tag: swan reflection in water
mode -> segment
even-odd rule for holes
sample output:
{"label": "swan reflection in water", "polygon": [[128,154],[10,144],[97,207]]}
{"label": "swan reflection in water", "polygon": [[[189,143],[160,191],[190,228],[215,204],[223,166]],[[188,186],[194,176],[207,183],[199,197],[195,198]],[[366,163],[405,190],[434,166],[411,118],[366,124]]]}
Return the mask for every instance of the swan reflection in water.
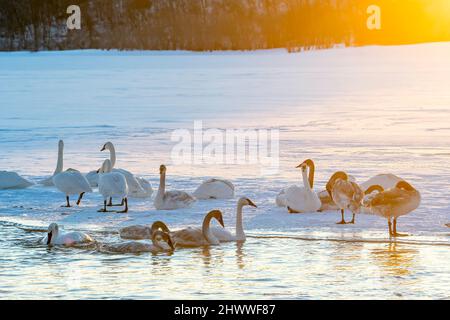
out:
{"label": "swan reflection in water", "polygon": [[396,276],[406,276],[412,274],[416,264],[419,253],[418,249],[411,248],[401,244],[394,242],[385,245],[381,248],[376,248],[371,251],[371,256],[374,261],[376,265],[380,267],[381,271],[389,275]]}

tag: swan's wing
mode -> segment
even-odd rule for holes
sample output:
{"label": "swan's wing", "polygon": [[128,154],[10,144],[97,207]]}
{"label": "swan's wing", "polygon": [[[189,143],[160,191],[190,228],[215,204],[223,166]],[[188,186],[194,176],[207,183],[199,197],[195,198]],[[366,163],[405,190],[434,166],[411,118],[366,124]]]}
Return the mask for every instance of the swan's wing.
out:
{"label": "swan's wing", "polygon": [[286,190],[284,189],[277,195],[276,199],[276,203],[278,207],[285,207],[287,206],[286,201]]}
{"label": "swan's wing", "polygon": [[144,189],[143,189],[134,175],[130,172],[126,170],[122,169],[113,169],[113,172],[116,172],[121,174],[125,177],[128,187],[130,195],[135,194],[141,194],[145,193]]}
{"label": "swan's wing", "polygon": [[34,184],[25,179],[16,173],[14,172],[1,171],[0,174],[0,189],[21,189],[26,188]]}
{"label": "swan's wing", "polygon": [[191,247],[208,245],[208,243],[204,237],[203,234],[202,230],[199,228],[194,228],[191,227],[177,231],[171,233],[172,240],[176,243],[177,246],[187,247]]}
{"label": "swan's wing", "polygon": [[85,176],[91,187],[98,187],[98,183],[99,175],[97,171],[90,171],[90,172],[85,175]]}
{"label": "swan's wing", "polygon": [[228,199],[234,197],[234,185],[230,181],[224,180],[214,179],[210,179],[200,185],[194,193],[193,193],[196,198],[201,199]]}
{"label": "swan's wing", "polygon": [[136,225],[135,226],[131,226],[120,229],[120,237],[124,239],[135,240],[151,239],[150,228],[146,226]]}
{"label": "swan's wing", "polygon": [[220,242],[235,241],[236,241],[236,237],[229,231],[228,230],[221,227],[211,227],[210,229],[212,233]]}
{"label": "swan's wing", "polygon": [[67,194],[79,194],[83,192],[93,192],[88,182],[84,176],[80,172],[76,171],[66,171],[61,173],[54,176],[53,181],[56,187],[61,191]]}
{"label": "swan's wing", "polygon": [[124,197],[127,195],[128,191],[127,183],[125,178],[121,173],[113,173],[101,174],[99,180],[99,192],[104,196],[119,196]]}
{"label": "swan's wing", "polygon": [[104,251],[106,251],[118,253],[130,253],[135,254],[147,252],[151,252],[154,253],[158,251],[158,249],[152,244],[146,242],[130,241],[131,242],[127,242],[115,244],[103,245],[101,249]]}
{"label": "swan's wing", "polygon": [[364,191],[368,189],[370,186],[375,185],[379,185],[381,186],[386,190],[390,189],[396,186],[398,182],[403,181],[403,179],[393,174],[380,174],[378,175],[373,177],[363,183],[359,184]]}
{"label": "swan's wing", "polygon": [[164,200],[166,202],[172,202],[179,205],[189,205],[195,202],[195,198],[187,193],[183,191],[169,191],[165,193]]}

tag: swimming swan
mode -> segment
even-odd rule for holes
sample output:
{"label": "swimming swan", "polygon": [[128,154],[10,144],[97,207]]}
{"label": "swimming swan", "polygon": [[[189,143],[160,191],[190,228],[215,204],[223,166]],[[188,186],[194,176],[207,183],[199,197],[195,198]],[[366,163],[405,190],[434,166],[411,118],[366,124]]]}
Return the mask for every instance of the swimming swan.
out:
{"label": "swimming swan", "polygon": [[136,225],[125,227],[119,230],[120,237],[123,239],[134,240],[138,240],[151,239],[152,235],[155,231],[160,230],[165,232],[170,233],[170,231],[166,224],[160,221],[157,221],[152,224],[152,226]]}
{"label": "swimming swan", "polygon": [[359,213],[361,208],[364,197],[364,193],[356,182],[350,181],[348,175],[344,172],[336,172],[330,179],[326,186],[326,189],[333,200],[338,207],[341,211],[342,220],[336,224],[347,224],[344,217],[344,213],[347,208],[353,213],[353,217],[351,222],[348,223],[355,224],[355,217],[356,213]]}
{"label": "swimming swan", "polygon": [[372,198],[366,205],[372,213],[384,217],[388,219],[389,235],[392,237],[406,236],[406,234],[397,233],[397,221],[398,217],[408,214],[418,208],[421,202],[421,195],[415,188],[405,181],[401,181],[396,184],[396,186],[385,191],[379,193]]}
{"label": "swimming swan", "polygon": [[236,227],[236,234],[234,235],[228,230],[224,228],[218,227],[212,227],[211,230],[214,236],[221,242],[243,242],[247,239],[244,231],[242,218],[243,214],[242,210],[244,206],[251,206],[257,209],[257,206],[249,199],[244,197],[240,198],[237,204]]}
{"label": "swimming swan", "polygon": [[63,152],[64,144],[62,140],[59,141],[58,166],[52,179],[55,187],[60,191],[66,195],[66,201],[67,203],[65,207],[71,207],[70,202],[70,195],[80,195],[77,201],[77,205],[80,205],[83,195],[88,192],[93,192],[87,180],[78,170],[70,169],[63,171]]}
{"label": "swimming swan", "polygon": [[0,172],[0,190],[13,189],[23,189],[33,185],[33,183],[22,177],[15,172],[1,171]]}
{"label": "swimming swan", "polygon": [[73,245],[90,243],[95,242],[90,236],[84,233],[80,232],[60,233],[59,227],[56,223],[52,223],[48,228],[48,232],[46,236],[40,242],[47,245],[58,245],[73,246]]}
{"label": "swimming swan", "polygon": [[[286,203],[289,213],[294,213],[315,212],[319,210],[321,206],[320,198],[318,196],[313,190],[314,182],[314,176],[315,168],[313,160],[308,159],[296,167],[301,169],[303,180],[304,187],[292,186],[285,190]],[[308,167],[309,169],[309,177],[308,174]]]}
{"label": "swimming swan", "polygon": [[[144,242],[133,241],[111,245],[106,245],[101,249],[117,253],[130,253],[134,254],[145,253],[150,253],[155,254],[165,252],[170,252],[174,251],[174,246],[171,239],[170,235],[168,233],[158,230],[153,233],[151,237],[152,243]],[[167,246],[162,244],[163,241]]]}
{"label": "swimming swan", "polygon": [[154,205],[157,210],[174,210],[176,209],[190,207],[196,200],[194,197],[183,191],[165,191],[166,172],[167,170],[166,166],[162,165],[160,167],[160,183],[159,187],[158,192],[154,200]]}
{"label": "swimming swan", "polygon": [[117,172],[111,172],[112,168],[111,161],[108,159],[104,161],[104,162],[99,172],[99,178],[98,182],[99,186],[99,193],[103,196],[104,202],[104,208],[99,210],[99,212],[108,212],[107,208],[107,201],[113,197],[118,197],[124,201],[122,201],[125,207],[123,211],[119,211],[118,213],[128,213],[128,187],[126,179],[121,173]]}
{"label": "swimming swan", "polygon": [[171,233],[172,240],[175,242],[176,246],[185,247],[194,247],[214,245],[219,245],[220,241],[215,237],[211,230],[210,225],[211,220],[215,219],[219,222],[222,227],[225,227],[223,220],[222,212],[218,210],[213,210],[206,215],[201,228],[197,227],[191,227],[177,231]]}
{"label": "swimming swan", "polygon": [[193,194],[197,199],[205,200],[210,199],[229,199],[234,198],[235,188],[231,181],[219,179],[209,179],[201,184],[196,190]]}

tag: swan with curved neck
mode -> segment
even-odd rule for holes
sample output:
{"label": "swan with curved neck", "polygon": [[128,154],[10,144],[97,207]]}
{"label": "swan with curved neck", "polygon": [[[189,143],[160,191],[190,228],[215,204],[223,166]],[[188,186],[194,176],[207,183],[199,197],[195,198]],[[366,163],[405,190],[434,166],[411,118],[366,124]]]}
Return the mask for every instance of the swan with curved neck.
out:
{"label": "swan with curved neck", "polygon": [[250,206],[256,208],[258,207],[249,199],[244,197],[239,199],[237,204],[236,221],[236,233],[234,236],[229,230],[219,227],[215,227],[211,228],[213,235],[221,242],[242,242],[246,241],[246,237],[243,225],[243,206]]}
{"label": "swan with curved neck", "polygon": [[[286,206],[288,209],[289,213],[294,213],[315,212],[319,210],[321,206],[320,199],[313,189],[314,183],[314,178],[315,168],[313,160],[308,159],[296,167],[301,169],[303,182],[303,187],[292,186],[285,191],[286,201]],[[308,168],[309,170],[309,176],[308,173]]]}
{"label": "swan with curved neck", "polygon": [[348,176],[345,172],[341,171],[332,175],[326,186],[326,190],[341,211],[342,220],[336,224],[347,224],[344,215],[346,208],[352,212],[353,216],[352,220],[349,224],[354,224],[356,214],[359,213],[361,208],[364,197],[364,193],[356,182],[350,181]]}
{"label": "swan with curved neck", "polygon": [[64,147],[64,143],[61,139],[58,144],[57,163],[56,167],[53,174],[49,177],[40,182],[42,185],[50,187],[50,186],[54,186],[53,179],[54,176],[59,173],[63,171],[63,157]]}
{"label": "swan with curved neck", "polygon": [[384,217],[388,220],[389,234],[392,237],[407,236],[397,232],[397,220],[400,216],[404,216],[417,209],[421,202],[421,197],[420,192],[415,189],[412,185],[405,181],[400,181],[392,188],[381,192],[375,195],[366,205],[372,213]]}
{"label": "swan with curved neck", "polygon": [[77,201],[77,205],[80,205],[82,198],[85,193],[92,192],[92,190],[88,182],[84,176],[77,170],[73,169],[68,169],[65,171],[63,171],[63,154],[64,144],[62,140],[59,141],[58,155],[58,159],[57,166],[52,179],[55,187],[66,195],[66,207],[71,207],[70,202],[70,195],[80,195]]}
{"label": "swan with curved neck", "polygon": [[48,228],[47,235],[40,242],[47,245],[60,245],[71,246],[79,244],[90,243],[94,241],[90,236],[84,233],[80,232],[76,232],[64,233],[60,232],[58,224],[52,223]]}
{"label": "swan with curved neck", "polygon": [[108,159],[103,162],[101,169],[99,171],[99,179],[98,183],[99,187],[99,193],[102,194],[104,201],[104,207],[98,211],[101,212],[108,212],[106,208],[107,206],[107,201],[113,197],[120,197],[125,207],[123,211],[119,211],[118,213],[128,213],[128,187],[126,179],[121,173],[117,172],[112,172],[112,163]]}
{"label": "swan with curved neck", "polygon": [[[134,254],[143,253],[150,253],[155,254],[165,252],[171,252],[175,250],[174,245],[171,238],[169,234],[160,230],[156,230],[151,236],[151,243],[145,242],[132,241],[113,245],[107,245],[103,246],[102,250],[119,253],[130,253]],[[163,246],[161,242],[167,245]]]}
{"label": "swan with curved neck", "polygon": [[166,191],[166,173],[167,169],[165,165],[160,165],[160,183],[158,191],[154,201],[154,205],[157,210],[174,210],[176,209],[190,207],[196,200],[194,197],[183,191]]}
{"label": "swan with curved neck", "polygon": [[217,220],[220,225],[224,227],[222,212],[218,210],[213,210],[206,215],[203,221],[201,228],[195,227],[196,228],[189,227],[189,228],[173,232],[171,234],[173,240],[177,246],[186,247],[195,247],[202,246],[217,245],[221,243],[214,235],[211,230],[210,225],[213,219]]}

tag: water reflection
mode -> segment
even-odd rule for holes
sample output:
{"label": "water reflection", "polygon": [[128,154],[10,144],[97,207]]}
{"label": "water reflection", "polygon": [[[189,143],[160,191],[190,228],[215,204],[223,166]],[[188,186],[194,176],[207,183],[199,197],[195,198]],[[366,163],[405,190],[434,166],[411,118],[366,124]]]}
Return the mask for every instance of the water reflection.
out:
{"label": "water reflection", "polygon": [[419,254],[418,250],[413,248],[398,244],[396,242],[392,242],[385,245],[381,248],[376,248],[371,251],[371,257],[375,264],[380,267],[380,270],[386,274],[396,276],[406,276],[411,275],[412,271],[416,269],[417,258]]}
{"label": "water reflection", "polygon": [[244,269],[245,265],[245,260],[244,262],[245,254],[243,249],[244,247],[244,243],[242,242],[237,242],[236,245],[236,262],[239,269]]}

